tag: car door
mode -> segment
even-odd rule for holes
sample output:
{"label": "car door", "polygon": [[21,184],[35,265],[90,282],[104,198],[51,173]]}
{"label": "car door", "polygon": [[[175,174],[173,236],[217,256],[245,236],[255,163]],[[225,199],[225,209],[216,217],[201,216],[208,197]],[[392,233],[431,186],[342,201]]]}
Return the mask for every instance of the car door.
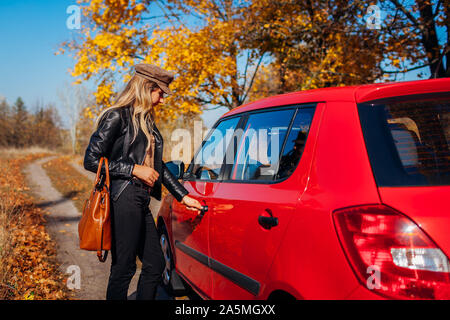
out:
{"label": "car door", "polygon": [[[248,113],[244,119],[236,148],[232,152],[235,158],[232,164],[227,164],[222,183],[215,193],[214,210],[210,216],[210,242],[213,291],[213,299],[253,299],[258,297],[271,264],[286,228],[293,214],[300,195],[305,186],[306,180],[301,180],[296,169],[298,162],[304,168],[308,168],[308,163],[300,163],[314,112],[314,105],[300,107],[285,107]],[[234,144],[229,145],[230,150]]]}
{"label": "car door", "polygon": [[198,200],[204,205],[208,206],[209,210],[202,216],[193,211],[187,210],[185,206],[174,200],[172,206],[172,231],[174,243],[176,269],[199,291],[206,297],[211,297],[212,287],[211,270],[208,265],[210,255],[209,246],[209,225],[210,213],[214,207],[212,200],[221,178],[221,168],[228,142],[241,117],[235,116],[230,118],[219,121],[209,133],[206,139],[202,142],[202,146],[195,155],[184,176],[184,186],[189,192],[189,196]]}

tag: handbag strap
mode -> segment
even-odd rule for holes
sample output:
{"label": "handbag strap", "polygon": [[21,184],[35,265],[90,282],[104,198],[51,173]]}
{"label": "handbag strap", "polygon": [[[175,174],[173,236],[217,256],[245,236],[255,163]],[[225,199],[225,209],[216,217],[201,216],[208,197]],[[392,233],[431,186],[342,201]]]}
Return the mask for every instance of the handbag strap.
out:
{"label": "handbag strap", "polygon": [[101,250],[99,251],[97,251],[97,256],[100,262],[105,262],[107,258],[108,254],[108,250],[105,251],[103,255]]}
{"label": "handbag strap", "polygon": [[101,170],[103,162],[105,163],[105,183],[109,191],[110,187],[110,184],[109,169],[108,161],[106,157],[101,157],[100,159],[96,177],[95,181],[95,185],[97,185],[99,181],[100,177]]}
{"label": "handbag strap", "polygon": [[[107,188],[107,192],[109,193],[110,187],[109,167],[108,163],[108,159],[105,157],[101,157],[100,159],[95,182],[96,184],[99,182],[100,174],[103,162],[105,165],[105,184]],[[97,256],[100,262],[105,262],[108,254],[108,253],[107,249],[104,254],[102,254],[103,248],[100,249],[102,250],[97,251]],[[102,229],[102,232],[98,232],[97,235],[101,239],[97,239],[98,243],[102,243],[103,231]],[[100,225],[103,225],[102,217],[100,217]],[[104,200],[103,198],[102,201]]]}
{"label": "handbag strap", "polygon": [[[101,244],[101,246],[100,250],[97,251],[97,256],[100,262],[105,262],[108,254],[108,250],[103,250],[103,230],[102,228],[101,232],[97,232],[97,237],[98,237],[97,241]],[[100,220],[100,225],[104,226],[103,225],[102,217],[100,217],[101,221]],[[104,255],[102,255],[102,251],[105,251]]]}

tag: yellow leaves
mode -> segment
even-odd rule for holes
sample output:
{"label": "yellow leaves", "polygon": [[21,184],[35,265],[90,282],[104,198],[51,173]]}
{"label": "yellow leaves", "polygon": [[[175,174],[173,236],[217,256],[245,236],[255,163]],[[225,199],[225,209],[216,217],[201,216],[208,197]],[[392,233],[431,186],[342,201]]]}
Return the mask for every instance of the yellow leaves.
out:
{"label": "yellow leaves", "polygon": [[[116,71],[115,66],[123,67],[134,62],[133,58],[137,53],[137,45],[139,41],[147,39],[147,29],[138,29],[134,26],[140,18],[140,14],[144,12],[146,8],[145,4],[136,2],[135,0],[123,0],[119,1],[111,0],[82,0],[81,3],[85,5],[82,11],[90,23],[90,27],[83,27],[82,33],[84,36],[83,42],[79,43],[69,43],[65,44],[65,48],[75,51],[75,56],[76,62],[71,74],[75,77],[81,77],[82,80],[89,80],[92,76],[101,74],[100,79],[104,74],[104,70]],[[97,95],[97,101],[105,101],[105,94],[98,90]]]}
{"label": "yellow leaves", "polygon": [[[171,84],[171,88],[176,92],[175,96],[168,98],[165,106],[158,115],[171,119],[178,114],[189,112],[201,112],[200,104],[194,100],[200,93],[207,91],[210,99],[215,99],[224,92],[219,84],[221,79],[226,79],[234,76],[236,68],[236,59],[229,54],[230,45],[234,40],[233,24],[210,19],[216,24],[208,25],[195,32],[184,27],[170,28],[163,30],[156,30],[151,41],[153,46],[143,62],[166,66],[164,67],[169,70],[173,70],[177,76]],[[226,85],[230,86],[229,79]]]}
{"label": "yellow leaves", "polygon": [[146,10],[146,8],[144,4],[141,3],[137,5],[134,10],[135,10],[136,13]]}
{"label": "yellow leaves", "polygon": [[107,106],[107,107],[111,105],[111,98],[113,94],[113,87],[114,83],[112,82],[110,83],[102,83],[97,87],[97,91],[95,92],[94,93],[94,97],[95,95],[97,105]]}
{"label": "yellow leaves", "polygon": [[94,107],[95,106],[87,106],[84,110],[84,117],[88,119],[94,119],[96,116],[93,111]]}
{"label": "yellow leaves", "polygon": [[396,67],[399,67],[400,65],[400,59],[397,58],[392,60],[392,64]]}
{"label": "yellow leaves", "polygon": [[123,82],[126,83],[130,80],[132,76],[130,75],[132,74],[126,74],[123,78]]}
{"label": "yellow leaves", "polygon": [[26,300],[34,300],[34,297],[35,295],[33,291],[29,292],[28,291],[25,295],[24,293],[23,299]]}
{"label": "yellow leaves", "polygon": [[96,23],[96,26],[108,31],[113,32],[120,30],[122,24],[130,26],[138,22],[141,14],[145,11],[146,7],[145,4],[141,3],[137,4],[135,0],[123,0],[119,1],[115,0],[97,0],[91,1],[87,0],[83,0],[87,7],[83,11],[86,17]]}
{"label": "yellow leaves", "polygon": [[112,45],[115,35],[114,34],[106,33],[101,33],[96,35],[92,42],[93,42],[93,45],[101,47],[106,47]]}
{"label": "yellow leaves", "polygon": [[[132,73],[130,69],[137,63],[143,62],[157,65],[174,72],[176,76],[170,87],[176,94],[166,99],[165,105],[157,109],[155,113],[163,119],[173,119],[184,112],[200,113],[204,104],[200,100],[218,103],[226,97],[232,99],[230,87],[237,90],[238,76],[237,56],[240,51],[238,40],[246,28],[246,20],[238,16],[226,19],[218,13],[215,1],[205,1],[191,0],[182,2],[170,0],[170,5],[176,7],[180,10],[191,9],[205,17],[201,26],[187,28],[183,24],[155,26],[151,29],[141,23],[142,14],[148,7],[145,2],[132,0],[82,0],[86,6],[83,10],[91,27],[82,30],[84,37],[81,43],[69,46],[75,53],[76,63],[72,71],[72,76],[87,80],[94,76],[98,79],[97,89],[94,94],[97,107],[90,106],[84,111],[87,117],[95,116],[97,111],[111,105],[113,97],[118,89],[110,79],[116,76],[122,77],[124,82],[129,81]],[[252,57],[253,62],[257,57]],[[233,13],[239,12],[240,8]]]}

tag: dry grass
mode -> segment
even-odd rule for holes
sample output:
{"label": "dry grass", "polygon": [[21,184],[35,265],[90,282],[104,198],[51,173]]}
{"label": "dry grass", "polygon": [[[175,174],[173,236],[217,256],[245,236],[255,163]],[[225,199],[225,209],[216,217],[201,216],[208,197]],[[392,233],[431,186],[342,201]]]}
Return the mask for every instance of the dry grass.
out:
{"label": "dry grass", "polygon": [[93,187],[93,182],[80,173],[71,165],[72,157],[64,156],[52,160],[44,164],[43,167],[51,180],[53,185],[64,197],[72,200],[76,208],[82,213],[85,201],[88,197]]}
{"label": "dry grass", "polygon": [[20,149],[16,148],[0,148],[0,158],[20,158],[26,155],[50,155],[55,154],[55,152],[51,150],[45,148],[39,147],[29,147],[27,148]]}
{"label": "dry grass", "polygon": [[72,158],[75,163],[81,166],[83,166],[83,164],[84,158],[82,156],[78,155],[74,155],[73,158]]}
{"label": "dry grass", "polygon": [[49,154],[39,149],[34,148],[25,150],[3,149],[0,153],[0,169],[2,173],[7,173],[0,176],[0,299],[67,299],[67,290],[64,284],[64,279],[57,267],[55,246],[45,229],[45,223],[44,212],[35,206],[32,198],[29,194],[22,171],[26,164]]}

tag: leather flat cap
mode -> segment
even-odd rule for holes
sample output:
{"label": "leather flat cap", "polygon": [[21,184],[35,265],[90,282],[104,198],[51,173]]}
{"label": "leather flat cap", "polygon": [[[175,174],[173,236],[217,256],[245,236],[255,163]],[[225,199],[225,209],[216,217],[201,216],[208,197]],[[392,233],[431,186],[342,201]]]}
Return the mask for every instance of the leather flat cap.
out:
{"label": "leather flat cap", "polygon": [[157,83],[161,90],[167,94],[171,94],[173,92],[169,89],[169,85],[173,80],[174,74],[157,66],[149,64],[142,63],[135,66],[135,70],[136,74]]}

